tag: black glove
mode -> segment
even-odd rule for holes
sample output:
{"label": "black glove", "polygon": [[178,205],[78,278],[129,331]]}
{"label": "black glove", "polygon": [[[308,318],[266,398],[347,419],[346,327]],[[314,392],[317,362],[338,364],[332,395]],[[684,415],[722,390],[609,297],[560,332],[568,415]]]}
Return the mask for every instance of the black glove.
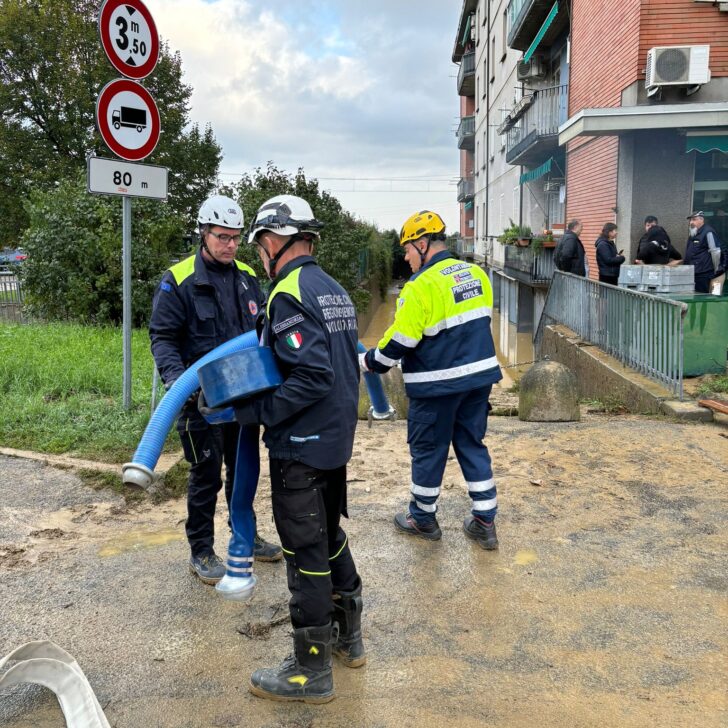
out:
{"label": "black glove", "polygon": [[257,395],[234,402],[233,405],[236,420],[240,426],[257,425],[261,424],[261,415],[263,395]]}

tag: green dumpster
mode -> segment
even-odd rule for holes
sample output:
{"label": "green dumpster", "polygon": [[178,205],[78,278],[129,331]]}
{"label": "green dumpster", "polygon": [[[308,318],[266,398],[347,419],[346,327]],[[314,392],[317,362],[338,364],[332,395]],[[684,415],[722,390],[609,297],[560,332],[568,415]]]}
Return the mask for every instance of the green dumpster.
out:
{"label": "green dumpster", "polygon": [[728,338],[728,296],[716,296],[700,293],[691,294],[661,294],[664,298],[686,303],[688,308],[684,321],[684,376],[697,376],[709,373],[725,373],[727,364]]}

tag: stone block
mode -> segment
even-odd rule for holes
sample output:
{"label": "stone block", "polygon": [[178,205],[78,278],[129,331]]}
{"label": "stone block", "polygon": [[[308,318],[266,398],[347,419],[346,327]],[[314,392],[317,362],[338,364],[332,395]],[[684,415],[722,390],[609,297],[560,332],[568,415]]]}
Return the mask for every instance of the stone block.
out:
{"label": "stone block", "polygon": [[543,422],[561,422],[578,421],[580,417],[578,389],[576,377],[566,366],[554,361],[542,361],[535,364],[520,380],[519,403],[519,419],[526,421]]}

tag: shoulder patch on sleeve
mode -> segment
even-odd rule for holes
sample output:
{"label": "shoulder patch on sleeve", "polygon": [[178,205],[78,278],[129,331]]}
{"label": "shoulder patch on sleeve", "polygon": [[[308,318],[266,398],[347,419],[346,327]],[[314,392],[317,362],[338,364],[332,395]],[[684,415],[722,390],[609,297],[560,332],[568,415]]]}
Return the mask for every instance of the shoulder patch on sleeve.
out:
{"label": "shoulder patch on sleeve", "polygon": [[168,283],[166,281],[162,281],[160,285],[160,289],[168,292],[173,290],[172,286]]}
{"label": "shoulder patch on sleeve", "polygon": [[304,316],[301,314],[297,314],[273,326],[273,330],[276,335],[295,325],[302,322],[304,320]]}

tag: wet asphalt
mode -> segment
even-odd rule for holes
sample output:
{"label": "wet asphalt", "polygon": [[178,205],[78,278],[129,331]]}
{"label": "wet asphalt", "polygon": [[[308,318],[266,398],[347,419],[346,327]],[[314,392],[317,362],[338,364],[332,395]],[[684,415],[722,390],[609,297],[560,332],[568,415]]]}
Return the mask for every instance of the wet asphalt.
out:
{"label": "wet asphalt", "polygon": [[[404,422],[360,427],[350,470],[349,522],[345,524],[365,586],[364,632],[370,662],[358,671],[335,665],[336,700],[324,706],[269,703],[247,693],[250,671],[277,663],[290,649],[285,576],[282,564],[256,564],[259,586],[250,605],[225,602],[187,573],[183,502],[127,505],[120,496],[87,488],[69,471],[0,456],[0,655],[31,639],[52,639],[73,654],[85,671],[113,727],[206,727],[419,726],[725,726],[726,715],[726,508],[728,480],[728,429],[714,425],[685,425],[647,418],[589,416],[581,423],[553,425],[523,423],[511,418],[493,418],[488,439],[499,487],[499,552],[486,553],[465,538],[460,526],[468,510],[468,498],[454,460],[447,467],[438,517],[444,534],[441,542],[427,543],[394,532],[392,517],[406,502],[409,479]],[[55,698],[44,688],[24,686],[0,694],[0,725],[14,728],[64,726]],[[267,480],[262,480],[257,504],[262,532],[273,539]],[[224,550],[224,511],[218,508],[218,530]]]}

